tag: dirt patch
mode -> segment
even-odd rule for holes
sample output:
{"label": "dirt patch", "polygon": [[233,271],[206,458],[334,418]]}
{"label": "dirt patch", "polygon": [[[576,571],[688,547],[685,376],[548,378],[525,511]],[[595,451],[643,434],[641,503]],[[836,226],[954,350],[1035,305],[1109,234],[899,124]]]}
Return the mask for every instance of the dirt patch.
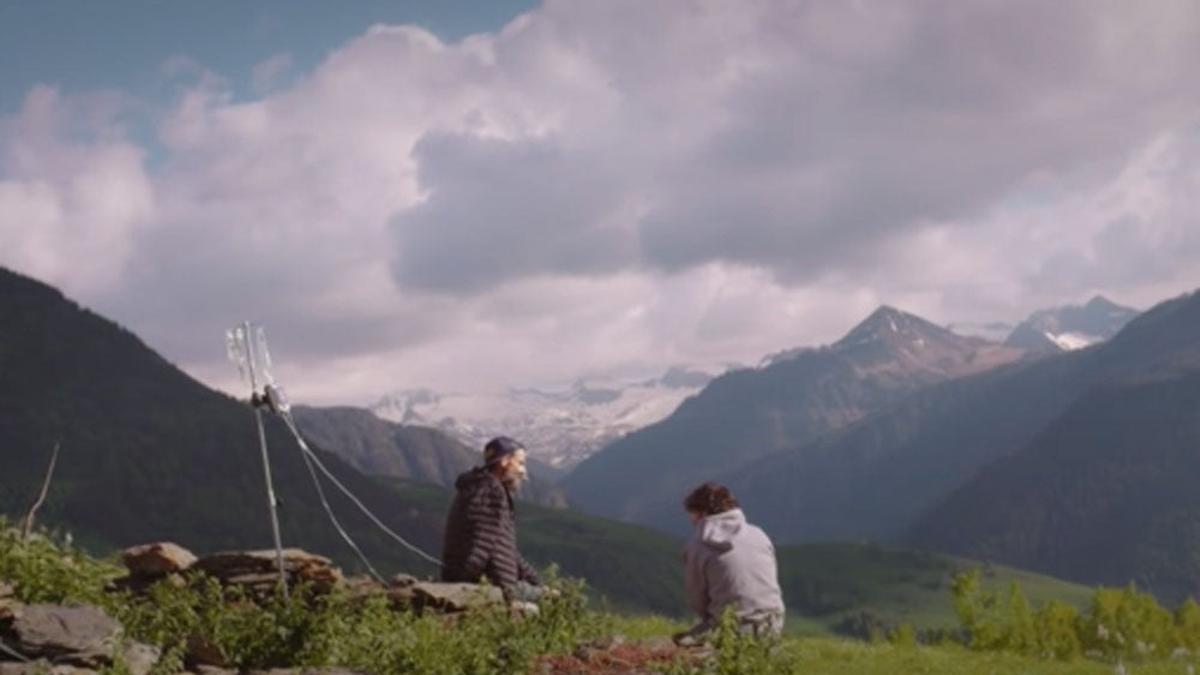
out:
{"label": "dirt patch", "polygon": [[618,644],[603,649],[585,644],[569,655],[548,655],[540,659],[533,672],[546,675],[582,674],[586,675],[655,673],[664,666],[683,661],[695,661],[705,656],[702,651],[677,647],[672,644],[631,642]]}

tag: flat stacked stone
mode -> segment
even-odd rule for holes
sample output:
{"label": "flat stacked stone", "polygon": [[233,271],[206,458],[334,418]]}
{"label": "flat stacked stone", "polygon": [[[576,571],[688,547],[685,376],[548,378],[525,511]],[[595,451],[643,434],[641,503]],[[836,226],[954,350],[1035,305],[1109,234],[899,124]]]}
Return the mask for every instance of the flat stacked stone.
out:
{"label": "flat stacked stone", "polygon": [[115,580],[110,584],[113,588],[121,590],[130,590],[136,593],[142,593],[151,586],[164,580],[180,587],[185,583],[183,574],[190,569],[197,559],[191,551],[171,542],[157,542],[126,548],[121,555],[121,559],[128,572],[126,576]]}
{"label": "flat stacked stone", "polygon": [[67,606],[44,604],[9,604],[0,620],[0,638],[7,648],[24,657],[28,661],[11,661],[11,654],[0,652],[0,661],[8,659],[0,673],[7,675],[45,671],[57,673],[84,672],[112,666],[117,653],[129,671],[137,675],[147,673],[157,662],[160,656],[158,648],[138,643],[124,643],[121,625],[99,608],[87,605]]}
{"label": "flat stacked stone", "polygon": [[[223,585],[240,587],[256,595],[272,592],[276,589],[279,579],[276,555],[274,550],[223,552],[201,558],[193,564],[192,569],[200,571],[221,581]],[[286,581],[290,587],[303,582],[311,584],[320,592],[327,592],[344,581],[344,577],[328,558],[306,552],[300,549],[283,549],[283,561]]]}

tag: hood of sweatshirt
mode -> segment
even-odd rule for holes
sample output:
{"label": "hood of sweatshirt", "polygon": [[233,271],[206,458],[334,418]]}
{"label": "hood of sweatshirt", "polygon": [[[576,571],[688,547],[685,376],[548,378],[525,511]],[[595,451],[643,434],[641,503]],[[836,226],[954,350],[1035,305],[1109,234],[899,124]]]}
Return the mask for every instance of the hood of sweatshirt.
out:
{"label": "hood of sweatshirt", "polygon": [[746,520],[742,509],[735,508],[721,513],[705,517],[697,526],[699,530],[699,536],[702,543],[718,551],[727,551],[733,548],[733,540],[746,524]]}

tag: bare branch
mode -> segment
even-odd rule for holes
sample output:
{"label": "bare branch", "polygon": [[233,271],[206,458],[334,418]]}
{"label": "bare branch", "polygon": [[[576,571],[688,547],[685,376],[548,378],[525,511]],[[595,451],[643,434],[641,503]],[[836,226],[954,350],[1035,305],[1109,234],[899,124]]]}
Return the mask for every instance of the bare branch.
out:
{"label": "bare branch", "polygon": [[24,521],[23,534],[23,539],[28,539],[31,534],[37,509],[41,507],[47,497],[48,491],[53,475],[55,469],[61,443],[60,441],[56,441],[41,491],[39,497],[30,509]]}
{"label": "bare branch", "polygon": [[12,648],[8,646],[2,641],[0,641],[0,652],[4,652],[11,657],[13,657],[22,662],[30,662],[29,658]]}

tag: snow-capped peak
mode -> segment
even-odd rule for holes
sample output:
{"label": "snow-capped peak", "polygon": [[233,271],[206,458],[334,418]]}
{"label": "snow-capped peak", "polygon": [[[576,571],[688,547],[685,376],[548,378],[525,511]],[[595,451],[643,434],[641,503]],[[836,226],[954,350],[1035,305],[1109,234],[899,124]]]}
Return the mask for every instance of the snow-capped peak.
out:
{"label": "snow-capped peak", "polygon": [[674,367],[660,377],[635,381],[595,382],[578,380],[564,387],[537,387],[515,388],[495,393],[447,393],[420,389],[390,393],[369,408],[380,418],[442,429],[472,447],[481,447],[489,437],[504,434],[520,440],[534,457],[555,467],[570,468],[606,444],[627,433],[657,422],[671,414],[683,400],[700,391],[717,373],[699,369]]}
{"label": "snow-capped peak", "polygon": [[1118,305],[1099,295],[1094,297],[1084,305],[1067,306],[1037,311],[1015,328],[1006,340],[1006,344],[1031,351],[1048,352],[1079,349],[1106,340],[1114,335],[1127,323],[1138,314],[1136,310]]}

